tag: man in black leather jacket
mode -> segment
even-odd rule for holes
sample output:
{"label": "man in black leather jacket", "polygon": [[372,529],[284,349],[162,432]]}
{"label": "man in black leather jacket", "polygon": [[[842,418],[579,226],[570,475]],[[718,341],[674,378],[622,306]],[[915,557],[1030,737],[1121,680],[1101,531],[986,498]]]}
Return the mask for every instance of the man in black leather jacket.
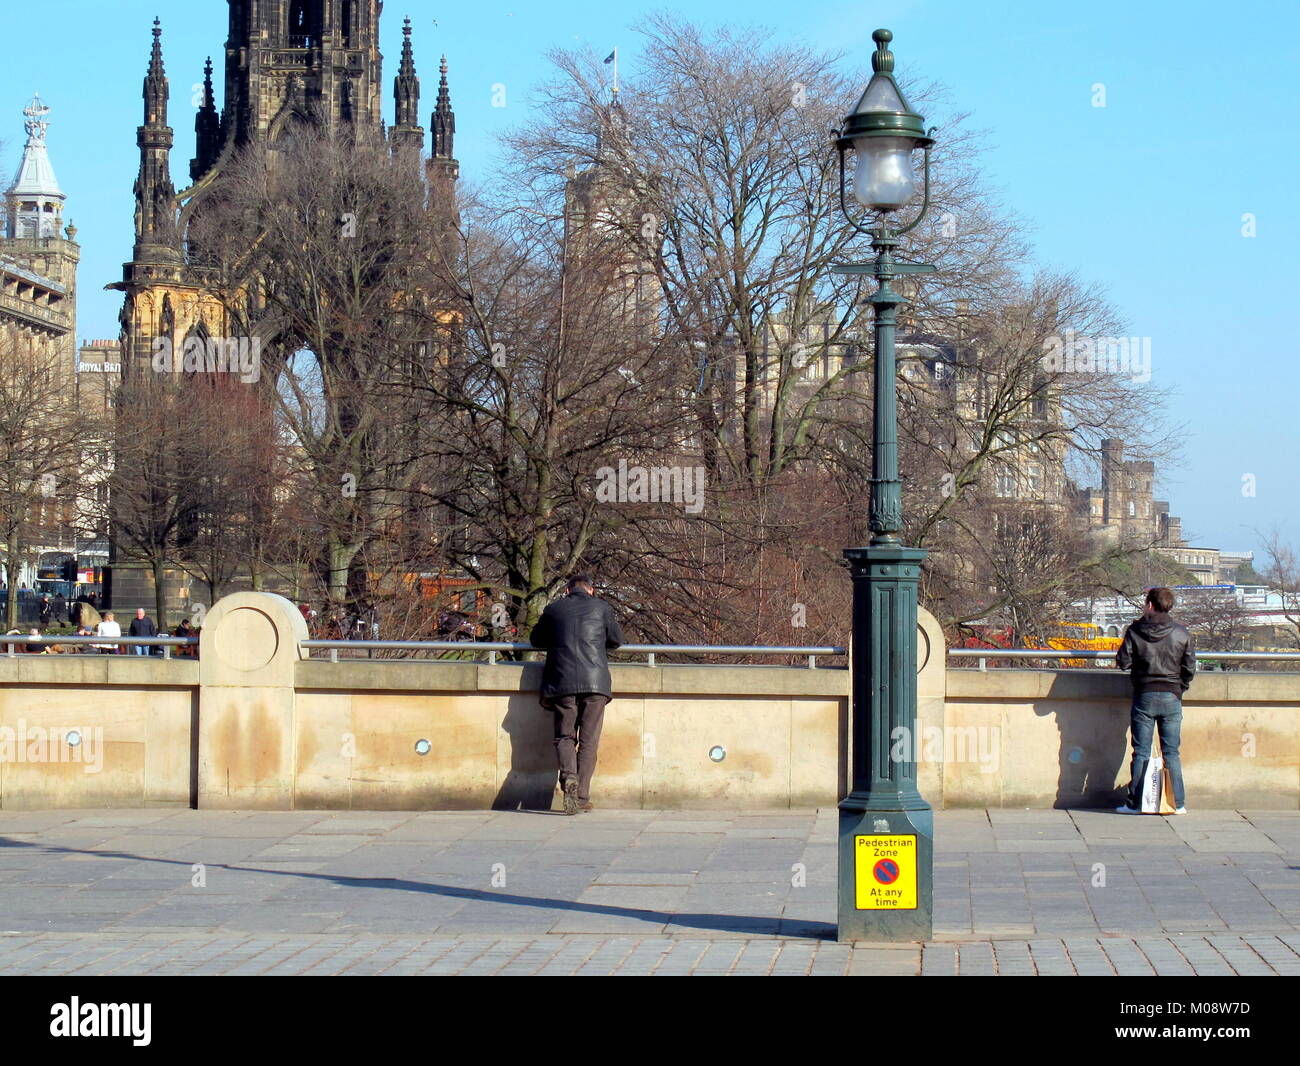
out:
{"label": "man in black leather jacket", "polygon": [[542,706],[554,712],[555,744],[566,815],[592,810],[590,790],[596,764],[605,706],[612,700],[612,686],[606,650],[621,646],[624,638],[610,604],[594,596],[594,585],[585,573],[570,577],[564,597],[548,605],[530,635],[532,646],[547,650],[540,694]]}
{"label": "man in black leather jacket", "polygon": [[1117,668],[1130,672],[1134,693],[1131,710],[1132,756],[1131,779],[1127,803],[1115,810],[1126,815],[1140,813],[1142,784],[1151,757],[1153,733],[1158,726],[1162,756],[1171,776],[1177,815],[1186,813],[1179,746],[1182,714],[1181,697],[1192,681],[1196,666],[1194,643],[1187,629],[1168,617],[1174,603],[1174,594],[1170,588],[1153,588],[1148,591],[1143,616],[1128,627],[1116,656]]}

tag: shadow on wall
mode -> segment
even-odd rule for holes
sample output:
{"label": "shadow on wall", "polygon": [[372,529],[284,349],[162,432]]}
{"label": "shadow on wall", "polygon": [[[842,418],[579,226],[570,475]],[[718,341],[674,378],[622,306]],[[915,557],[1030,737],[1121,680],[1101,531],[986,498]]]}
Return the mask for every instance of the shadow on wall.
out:
{"label": "shadow on wall", "polygon": [[535,693],[522,693],[510,697],[502,725],[510,740],[510,767],[492,804],[493,810],[551,810],[558,779],[554,742],[552,713],[542,708]]}
{"label": "shadow on wall", "polygon": [[1126,799],[1129,715],[1127,701],[1122,706],[1112,699],[1090,701],[1078,699],[1076,683],[1066,675],[1059,674],[1049,689],[1048,698],[1063,700],[1064,708],[1057,710],[1037,710],[1040,715],[1054,713],[1059,734],[1057,791],[1053,807],[1058,809],[1117,806]]}

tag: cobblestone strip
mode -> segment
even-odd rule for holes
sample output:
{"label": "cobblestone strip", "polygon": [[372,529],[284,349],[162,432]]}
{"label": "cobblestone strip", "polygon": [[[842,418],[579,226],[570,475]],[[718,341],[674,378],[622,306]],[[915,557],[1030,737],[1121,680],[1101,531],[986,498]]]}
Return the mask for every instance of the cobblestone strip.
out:
{"label": "cobblestone strip", "polygon": [[1066,938],[1063,943],[1076,972],[1081,976],[1111,976],[1115,974],[1115,970],[1107,956],[1099,944],[1097,938]]}
{"label": "cobblestone strip", "polygon": [[613,974],[636,949],[638,942],[636,938],[616,938],[603,943],[576,972],[576,976],[607,976]]}
{"label": "cobblestone strip", "polygon": [[542,938],[532,941],[517,955],[498,971],[498,976],[532,976],[553,958],[566,944],[560,937]]}
{"label": "cobblestone strip", "polygon": [[957,959],[958,951],[956,945],[946,944],[926,945],[922,951],[922,976],[953,976],[957,974]]}
{"label": "cobblestone strip", "polygon": [[1300,954],[1286,944],[1281,937],[1274,936],[1247,936],[1242,939],[1278,974],[1284,976],[1300,976]]}
{"label": "cobblestone strip", "polygon": [[1276,972],[1259,953],[1255,951],[1239,937],[1231,936],[1215,936],[1207,938],[1210,944],[1240,976],[1277,976]]}
{"label": "cobblestone strip", "polygon": [[1105,937],[1099,939],[1098,943],[1118,976],[1153,976],[1156,971],[1152,964],[1138,947],[1135,941],[1129,938]]}
{"label": "cobblestone strip", "polygon": [[751,975],[762,976],[769,974],[780,952],[780,942],[749,941],[745,946],[732,972],[739,976]]}
{"label": "cobblestone strip", "polygon": [[1144,938],[1136,941],[1136,945],[1154,969],[1157,976],[1192,976],[1196,972],[1190,963],[1169,939]]}
{"label": "cobblestone strip", "polygon": [[459,972],[460,976],[490,976],[498,973],[526,951],[530,943],[528,939],[509,939],[499,941],[489,947]]}
{"label": "cobblestone strip", "polygon": [[569,976],[575,973],[587,960],[597,948],[600,942],[597,938],[591,940],[571,941],[537,972],[539,976]]}
{"label": "cobblestone strip", "polygon": [[1191,965],[1198,976],[1232,976],[1235,972],[1231,965],[1216,951],[1204,937],[1189,937],[1178,938],[1176,942],[1180,951]]}
{"label": "cobblestone strip", "polygon": [[430,967],[441,962],[457,948],[458,942],[452,938],[442,940],[419,942],[413,945],[412,950],[380,973],[385,976],[402,976],[417,975],[429,972]]}
{"label": "cobblestone strip", "polygon": [[1044,976],[1076,976],[1076,969],[1066,952],[1063,943],[1058,939],[1037,939],[1029,942],[1028,946],[1036,974]]}
{"label": "cobblestone strip", "polygon": [[816,951],[816,945],[793,941],[781,941],[779,952],[770,971],[771,976],[804,976],[809,973]]}
{"label": "cobblestone strip", "polygon": [[661,963],[672,947],[673,941],[668,938],[650,938],[641,940],[633,950],[613,972],[617,976],[640,976],[652,973]]}
{"label": "cobblestone strip", "polygon": [[1035,970],[1027,942],[1019,941],[992,941],[992,947],[999,975],[1010,976],[1034,975]]}
{"label": "cobblestone strip", "polygon": [[981,943],[963,943],[958,946],[958,964],[957,973],[961,976],[992,976],[998,973],[997,960],[990,942]]}

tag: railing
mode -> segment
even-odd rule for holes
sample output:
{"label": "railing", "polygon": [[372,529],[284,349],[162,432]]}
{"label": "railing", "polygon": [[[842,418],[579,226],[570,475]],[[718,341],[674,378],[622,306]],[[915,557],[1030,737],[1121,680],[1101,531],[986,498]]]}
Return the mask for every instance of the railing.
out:
{"label": "railing", "polygon": [[[947,650],[949,658],[979,659],[979,670],[986,670],[988,659],[1040,660],[1051,659],[1078,659],[1114,661],[1118,650],[1064,649],[1034,649],[962,648]],[[1261,662],[1300,662],[1300,652],[1222,652],[1196,651],[1197,660]]]}
{"label": "railing", "polygon": [[[120,648],[130,646],[159,647],[163,649],[162,658],[172,659],[172,649],[179,647],[197,647],[200,640],[196,637],[155,637],[65,636],[50,635],[36,636],[14,633],[0,636],[4,649],[3,654],[9,657],[25,654],[42,654],[38,652],[27,652],[27,646],[69,646],[86,647],[90,651],[81,653],[121,654]],[[119,651],[108,651],[104,645],[115,646]]]}
{"label": "railing", "polygon": [[[486,659],[426,659],[431,662],[453,662],[476,661],[494,665],[499,664],[498,654],[504,652],[541,652],[530,644],[502,642],[339,640],[306,640],[300,645],[307,650],[329,650],[329,661],[339,662],[339,650],[374,651],[406,651],[486,653]],[[643,664],[626,664],[656,666],[656,654],[800,656],[808,659],[808,668],[817,668],[817,656],[846,655],[847,648],[832,646],[807,647],[785,646],[694,645],[675,645],[627,644],[614,651],[612,655],[641,654],[648,656]]]}

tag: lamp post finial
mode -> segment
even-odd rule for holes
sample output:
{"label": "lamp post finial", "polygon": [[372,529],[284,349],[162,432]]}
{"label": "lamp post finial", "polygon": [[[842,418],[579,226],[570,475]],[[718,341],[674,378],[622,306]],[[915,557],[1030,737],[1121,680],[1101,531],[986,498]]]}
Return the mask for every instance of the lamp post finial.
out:
{"label": "lamp post finial", "polygon": [[888,46],[894,37],[890,30],[882,28],[874,31],[871,38],[876,42],[877,48],[872,57],[872,64],[873,72],[891,74],[894,68],[894,57]]}

